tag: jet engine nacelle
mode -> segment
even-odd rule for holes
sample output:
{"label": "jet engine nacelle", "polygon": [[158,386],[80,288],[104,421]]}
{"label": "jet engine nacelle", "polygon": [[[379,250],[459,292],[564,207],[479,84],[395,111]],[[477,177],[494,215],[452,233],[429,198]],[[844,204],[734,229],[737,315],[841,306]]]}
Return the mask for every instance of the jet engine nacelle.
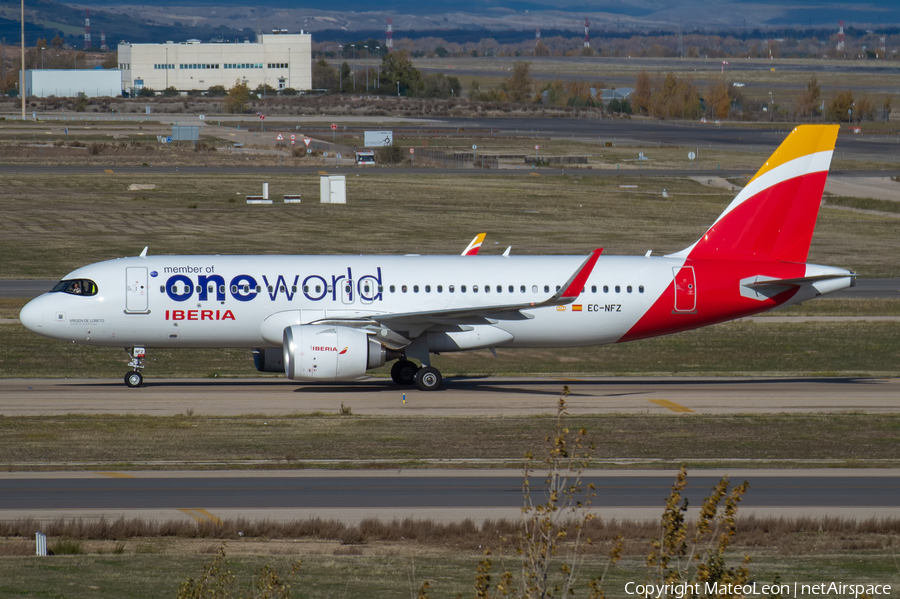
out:
{"label": "jet engine nacelle", "polygon": [[371,338],[363,331],[348,327],[324,325],[293,325],[284,329],[283,352],[284,372],[289,379],[298,380],[350,380],[360,377],[369,369],[384,366],[386,353],[381,343]]}
{"label": "jet engine nacelle", "polygon": [[254,365],[259,372],[280,373],[285,371],[283,359],[283,351],[278,348],[261,348],[253,350]]}

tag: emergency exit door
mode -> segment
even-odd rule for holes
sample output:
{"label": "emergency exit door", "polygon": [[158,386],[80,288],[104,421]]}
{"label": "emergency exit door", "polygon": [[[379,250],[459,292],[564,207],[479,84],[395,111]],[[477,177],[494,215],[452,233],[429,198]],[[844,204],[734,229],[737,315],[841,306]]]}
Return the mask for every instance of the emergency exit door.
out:
{"label": "emergency exit door", "polygon": [[126,267],[126,313],[145,313],[149,312],[148,299],[148,269],[145,267]]}
{"label": "emergency exit door", "polygon": [[685,266],[680,268],[673,268],[674,278],[674,312],[679,313],[691,313],[696,311],[696,306],[697,292],[694,268],[689,266]]}

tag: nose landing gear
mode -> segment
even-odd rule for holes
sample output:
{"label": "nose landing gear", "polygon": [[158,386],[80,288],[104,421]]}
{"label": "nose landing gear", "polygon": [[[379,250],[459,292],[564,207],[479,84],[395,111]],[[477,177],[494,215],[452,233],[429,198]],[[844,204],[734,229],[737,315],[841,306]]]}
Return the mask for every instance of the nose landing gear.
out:
{"label": "nose landing gear", "polygon": [[124,378],[125,384],[131,388],[136,388],[141,386],[143,382],[143,378],[141,372],[144,367],[145,349],[142,347],[135,347],[130,350],[126,349],[130,359],[128,365],[134,369],[127,373]]}

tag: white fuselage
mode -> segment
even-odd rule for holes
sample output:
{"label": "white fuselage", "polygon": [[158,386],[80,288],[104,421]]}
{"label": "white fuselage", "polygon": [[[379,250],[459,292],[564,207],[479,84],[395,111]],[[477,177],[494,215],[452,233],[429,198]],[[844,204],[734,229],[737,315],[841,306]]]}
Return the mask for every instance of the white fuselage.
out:
{"label": "white fuselage", "polygon": [[[585,256],[217,256],[166,256],[127,258],[97,263],[71,272],[65,279],[90,279],[98,285],[95,296],[78,296],[59,292],[45,294],[28,305],[22,315],[44,336],[77,343],[103,346],[190,347],[280,347],[283,326],[333,319],[356,318],[369,315],[423,312],[543,301],[554,294],[583,261]],[[617,342],[664,292],[684,259],[661,257],[600,257],[580,296],[572,304],[524,311],[526,319],[500,320],[468,328],[492,328],[481,344],[472,340],[459,350],[480,346],[554,347],[593,345]]]}

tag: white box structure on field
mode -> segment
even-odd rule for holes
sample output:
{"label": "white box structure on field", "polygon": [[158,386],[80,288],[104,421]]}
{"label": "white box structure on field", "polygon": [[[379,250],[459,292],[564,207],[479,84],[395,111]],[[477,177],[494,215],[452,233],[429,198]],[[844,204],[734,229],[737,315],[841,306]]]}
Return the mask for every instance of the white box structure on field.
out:
{"label": "white box structure on field", "polygon": [[334,204],[346,204],[346,177],[343,175],[324,175],[320,177],[320,202]]}

